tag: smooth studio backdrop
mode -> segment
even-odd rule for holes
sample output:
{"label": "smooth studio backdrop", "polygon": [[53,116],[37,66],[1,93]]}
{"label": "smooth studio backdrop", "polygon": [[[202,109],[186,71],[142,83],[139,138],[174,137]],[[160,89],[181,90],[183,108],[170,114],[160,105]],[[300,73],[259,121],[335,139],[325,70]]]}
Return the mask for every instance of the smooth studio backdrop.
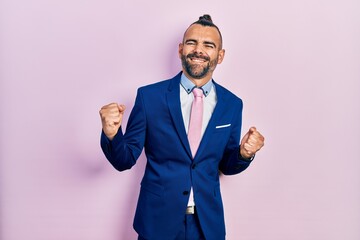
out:
{"label": "smooth studio backdrop", "polygon": [[221,176],[221,182],[227,229],[227,240],[360,240],[360,29],[360,2],[356,0],[294,0],[186,1],[40,0],[1,0],[0,5],[0,158],[0,240],[136,240],[136,234],[131,227],[145,161],[143,154],[134,169],[120,173],[111,167],[100,150],[99,141],[101,126],[98,110],[110,101],[124,103],[127,107],[125,126],[138,87],[172,77],[181,69],[176,49],[187,26],[204,13],[209,13],[222,31],[226,53],[225,59],[215,72],[214,79],[242,98],[244,102],[243,134],[253,124],[266,136],[266,144],[249,169],[237,176]]}

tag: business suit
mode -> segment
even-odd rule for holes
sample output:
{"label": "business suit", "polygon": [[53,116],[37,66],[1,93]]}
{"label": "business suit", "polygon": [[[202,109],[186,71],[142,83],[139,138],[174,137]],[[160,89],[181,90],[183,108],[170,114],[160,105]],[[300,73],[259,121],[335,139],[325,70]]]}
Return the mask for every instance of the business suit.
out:
{"label": "business suit", "polygon": [[144,146],[147,159],[147,163],[144,176],[142,180],[140,193],[134,221],[134,229],[144,238],[152,240],[169,240],[174,239],[182,223],[189,196],[189,190],[193,187],[195,203],[202,230],[206,239],[222,240],[225,236],[225,228],[219,180],[219,170],[223,173],[229,175],[239,173],[247,168],[251,162],[239,157],[239,144],[242,114],[242,101],[226,89],[214,82],[218,101],[194,159],[192,156],[183,121],[180,104],[180,80],[181,72],[174,78],[147,86],[139,88],[134,106],[130,115],[125,135],[120,130],[111,142],[103,133],[101,139],[101,146],[106,157],[115,168],[121,171],[131,168],[136,162]]}

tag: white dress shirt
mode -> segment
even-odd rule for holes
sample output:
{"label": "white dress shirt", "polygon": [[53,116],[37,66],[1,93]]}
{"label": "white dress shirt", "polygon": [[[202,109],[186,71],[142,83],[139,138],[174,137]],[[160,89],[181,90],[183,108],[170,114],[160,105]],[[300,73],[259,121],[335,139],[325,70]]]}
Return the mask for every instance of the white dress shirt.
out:
{"label": "white dress shirt", "polygon": [[[182,73],[180,87],[180,100],[183,120],[186,133],[188,133],[190,117],[192,104],[194,97],[192,90],[197,86],[192,82]],[[202,125],[201,138],[202,138],[215,107],[217,102],[217,97],[215,87],[212,80],[211,80],[201,87],[204,93],[203,106],[203,121]],[[193,189],[191,188],[189,199],[188,206],[195,206],[195,203],[193,195]]]}

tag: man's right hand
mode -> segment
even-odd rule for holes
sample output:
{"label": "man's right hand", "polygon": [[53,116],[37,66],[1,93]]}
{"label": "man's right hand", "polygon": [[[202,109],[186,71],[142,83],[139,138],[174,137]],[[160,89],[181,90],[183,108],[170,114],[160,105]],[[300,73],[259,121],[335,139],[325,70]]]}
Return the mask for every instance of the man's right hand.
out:
{"label": "man's right hand", "polygon": [[112,140],[117,133],[121,125],[124,112],[125,112],[125,105],[120,105],[116,103],[112,103],[107,105],[103,106],[99,112],[101,117],[102,124],[102,128],[105,134],[109,139],[110,140]]}

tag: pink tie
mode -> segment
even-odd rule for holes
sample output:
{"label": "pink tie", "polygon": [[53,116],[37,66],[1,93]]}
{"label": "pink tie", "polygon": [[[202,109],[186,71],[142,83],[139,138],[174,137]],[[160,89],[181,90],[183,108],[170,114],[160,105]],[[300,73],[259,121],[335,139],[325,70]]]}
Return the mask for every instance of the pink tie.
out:
{"label": "pink tie", "polygon": [[193,90],[194,98],[192,105],[191,113],[190,118],[188,134],[188,138],[190,145],[191,151],[194,158],[200,143],[201,137],[202,124],[203,112],[203,92],[202,90],[198,88],[194,88]]}

